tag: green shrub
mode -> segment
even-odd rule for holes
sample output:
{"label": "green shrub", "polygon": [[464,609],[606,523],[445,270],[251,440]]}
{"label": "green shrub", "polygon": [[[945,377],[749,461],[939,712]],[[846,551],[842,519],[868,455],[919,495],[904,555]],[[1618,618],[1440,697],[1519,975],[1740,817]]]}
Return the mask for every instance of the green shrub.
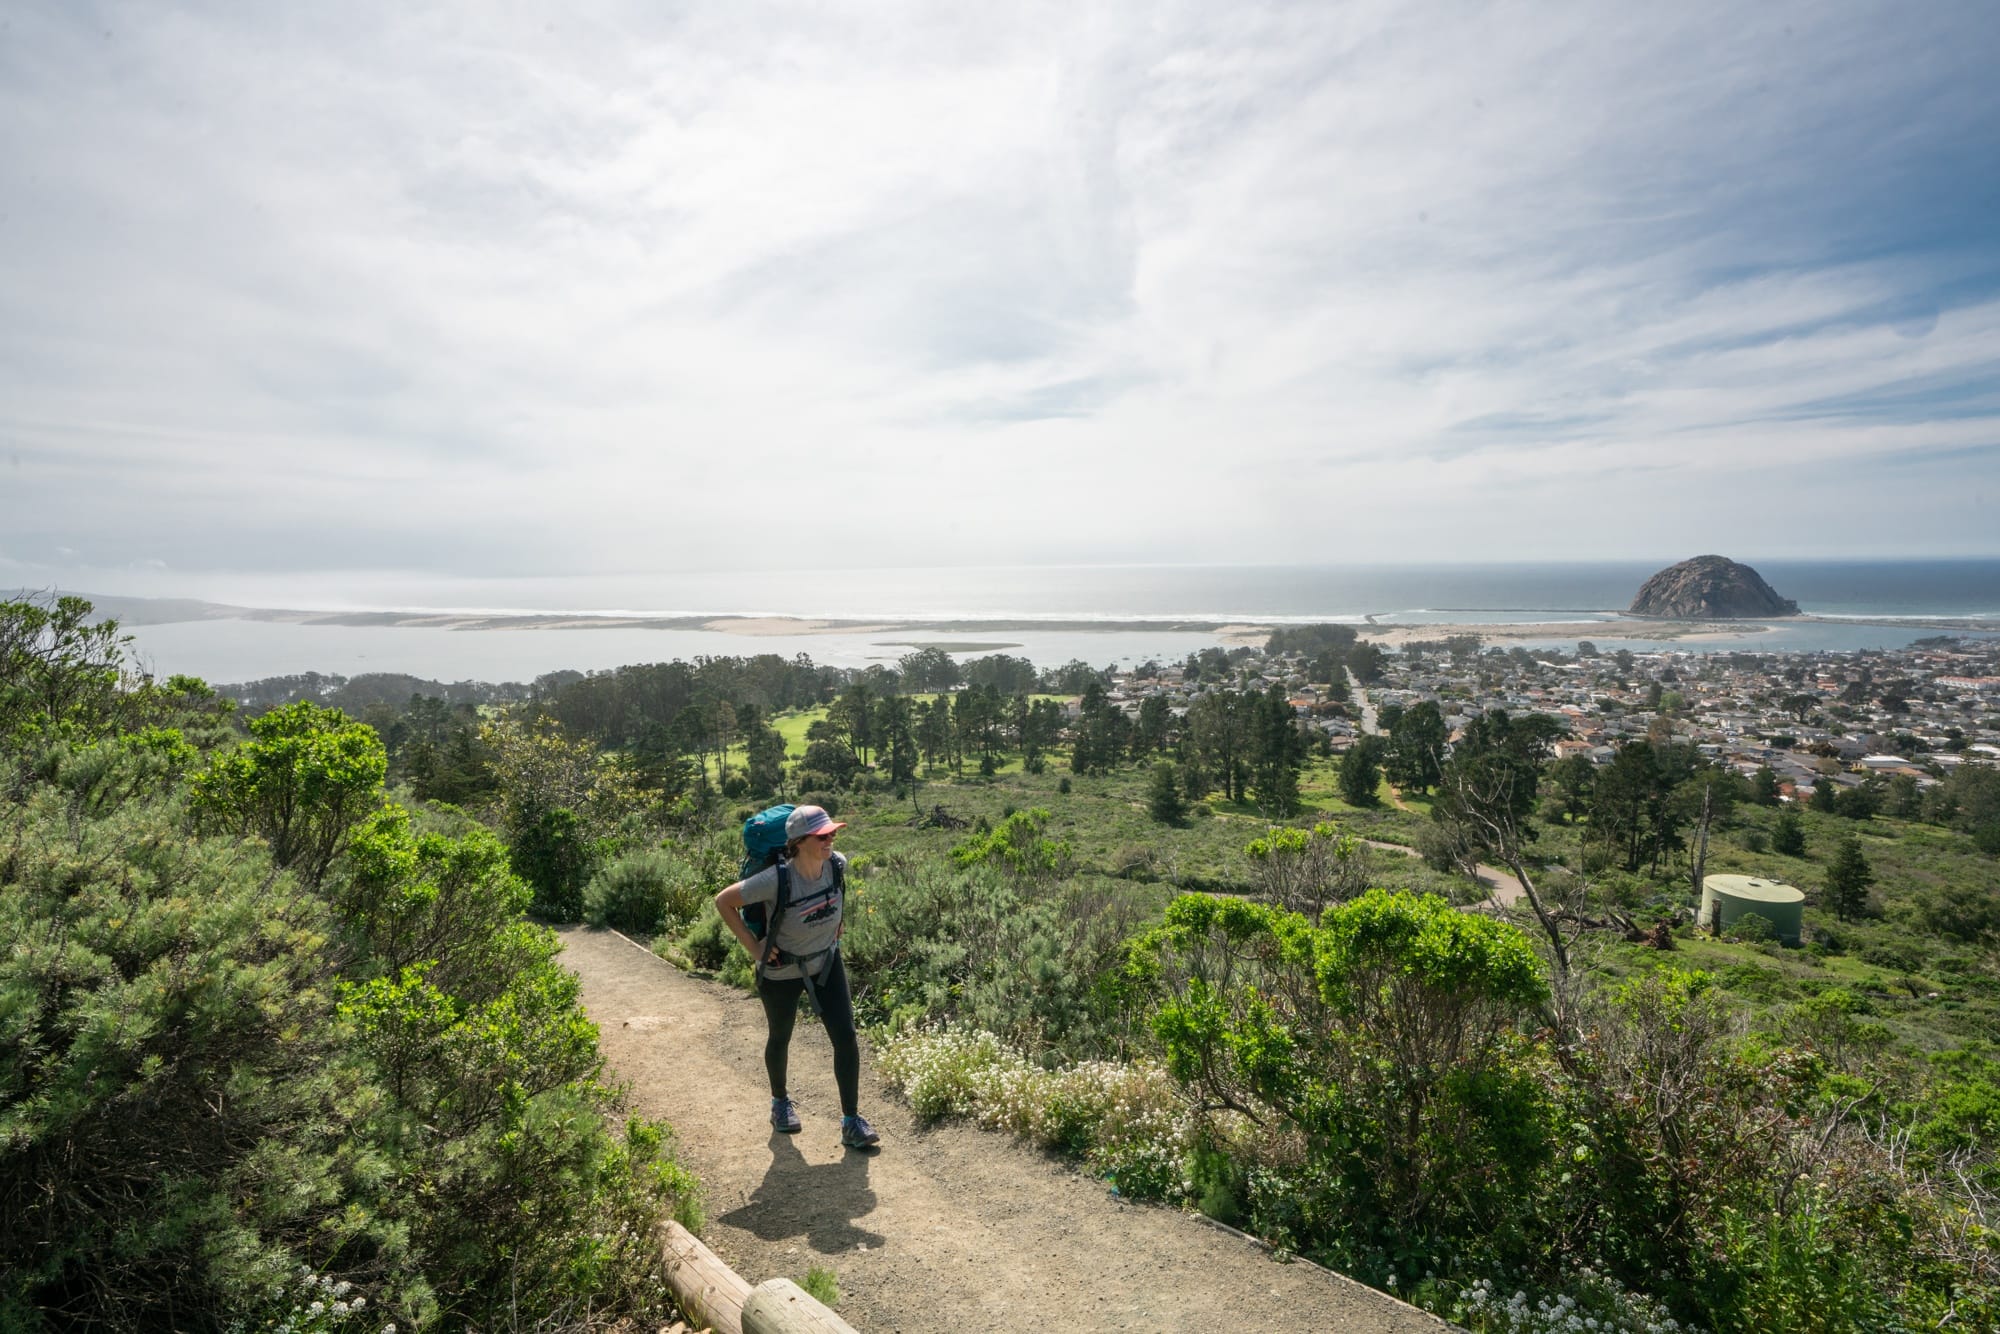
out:
{"label": "green shrub", "polygon": [[986,864],[955,871],[932,863],[910,873],[886,873],[850,885],[843,945],[860,1015],[868,1022],[930,1018],[971,1024],[1029,1049],[1081,1056],[1143,1021],[1110,988],[1132,920],[1127,888],[1017,878]]}
{"label": "green shrub", "polygon": [[119,691],[129,639],[120,635],[116,621],[93,623],[92,604],[77,596],[0,601],[0,741],[54,734],[79,739],[97,736],[110,729],[123,703]]}
{"label": "green shrub", "polygon": [[1744,943],[1757,943],[1776,939],[1776,929],[1771,920],[1751,910],[1744,913],[1732,922],[1725,933],[1727,939]]}
{"label": "green shrub", "polygon": [[[1169,1069],[1197,1104],[1241,1109],[1260,1123],[1311,1128],[1288,1157],[1249,1162],[1247,1214],[1266,1237],[1313,1244],[1366,1271],[1388,1238],[1405,1248],[1482,1234],[1515,1212],[1553,1151],[1549,1100],[1521,1059],[1514,1029],[1548,997],[1540,966],[1519,929],[1452,909],[1443,899],[1375,890],[1326,911],[1318,928],[1302,915],[1259,904],[1184,894],[1169,906],[1165,923],[1134,946],[1134,969],[1159,991],[1153,1025]],[[1266,1155],[1293,1143],[1287,1137],[1256,1147]]]}
{"label": "green shrub", "polygon": [[1045,808],[1007,813],[999,827],[988,830],[975,827],[975,835],[952,850],[953,862],[962,867],[989,864],[1004,866],[1016,876],[1047,880],[1058,879],[1068,874],[1074,859],[1074,849],[1068,841],[1046,837],[1045,831],[1051,817]]}
{"label": "green shrub", "polygon": [[133,1327],[166,1310],[245,1309],[292,1275],[298,1246],[310,1241],[329,1197],[345,1193],[334,1145],[319,1130],[366,1085],[327,1030],[325,945],[332,926],[325,906],[289,875],[274,875],[267,854],[231,840],[187,840],[177,803],[134,799],[71,828],[65,795],[43,787],[15,814],[0,856],[0,937],[12,942],[0,966],[0,1178],[7,1181],[6,1227],[0,1227],[0,1327],[35,1330],[98,1320]]}
{"label": "green shrub", "polygon": [[533,888],[532,911],[545,919],[558,922],[575,922],[583,916],[584,889],[595,873],[595,853],[575,812],[564,807],[541,812],[533,821],[515,831],[510,847],[514,870]]}
{"label": "green shrub", "polygon": [[[698,1199],[663,1126],[619,1118],[589,1023],[553,933],[520,920],[528,895],[498,840],[482,830],[420,833],[400,806],[373,814],[325,869],[321,890],[275,868],[266,841],[189,833],[183,796],[146,742],[106,769],[91,755],[21,794],[0,833],[0,999],[0,1181],[6,1182],[6,1226],[0,1228],[0,1328],[277,1327],[316,1300],[367,1312],[368,1326],[483,1328],[551,1326],[584,1309],[617,1311],[641,1321],[666,1316],[654,1231],[667,1214],[699,1221]],[[114,799],[80,803],[66,776]]]}
{"label": "green shrub", "polygon": [[1926,968],[1930,960],[1929,950],[1918,940],[1905,939],[1879,939],[1862,946],[1857,955],[1864,962],[1881,968],[1907,973],[1920,973]]}
{"label": "green shrub", "polygon": [[372,727],[348,720],[343,713],[302,701],[267,713],[249,723],[253,739],[217,756],[191,783],[193,810],[213,827],[259,835],[268,842],[274,861],[316,884],[325,874],[355,824],[380,801],[387,762],[382,742]]}
{"label": "green shrub", "polygon": [[732,952],[740,952],[741,946],[716,912],[711,911],[699,916],[677,942],[694,967],[701,970],[713,972],[721,969]]}
{"label": "green shrub", "polygon": [[1740,1214],[1725,1215],[1722,1245],[1734,1282],[1722,1302],[1733,1328],[1775,1332],[1834,1330],[1882,1330],[1900,1326],[1888,1294],[1866,1256],[1878,1238],[1862,1217],[1813,1182],[1804,1183],[1794,1207],[1753,1220]]}
{"label": "green shrub", "polygon": [[679,924],[695,920],[704,897],[693,867],[684,859],[669,852],[655,851],[630,854],[599,872],[584,890],[584,910],[590,923],[646,934],[676,929]]}
{"label": "green shrub", "polygon": [[1250,1193],[1249,1169],[1227,1152],[1209,1144],[1198,1144],[1190,1156],[1189,1178],[1194,1199],[1202,1214],[1234,1227],[1245,1221],[1243,1202]]}

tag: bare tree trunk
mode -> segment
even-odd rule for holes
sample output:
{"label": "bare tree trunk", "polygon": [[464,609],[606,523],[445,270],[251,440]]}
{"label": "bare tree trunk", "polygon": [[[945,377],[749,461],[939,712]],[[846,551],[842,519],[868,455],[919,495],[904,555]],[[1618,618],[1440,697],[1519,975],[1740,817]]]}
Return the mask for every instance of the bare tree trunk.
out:
{"label": "bare tree trunk", "polygon": [[1505,790],[1483,793],[1475,792],[1467,776],[1455,773],[1446,780],[1453,786],[1454,804],[1464,821],[1488,843],[1495,857],[1515,876],[1546,940],[1551,969],[1550,1004],[1546,1018],[1556,1033],[1559,1053],[1570,1051],[1578,1026],[1578,984],[1558,910],[1552,907],[1534,881],[1524,856],[1524,843]]}
{"label": "bare tree trunk", "polygon": [[1566,979],[1570,969],[1568,950],[1562,935],[1559,922],[1547,906],[1529,874],[1524,859],[1520,854],[1518,840],[1510,836],[1503,842],[1496,840],[1496,851],[1522,886],[1531,908],[1549,941],[1558,972]]}
{"label": "bare tree trunk", "polygon": [[1472,791],[1470,782],[1462,775],[1454,775],[1452,779],[1457,788],[1455,805],[1467,822],[1480,832],[1495,854],[1520,882],[1531,908],[1550,943],[1552,955],[1558,970],[1566,975],[1569,970],[1568,951],[1558,924],[1528,872],[1522,849],[1522,840],[1504,793],[1483,794]]}
{"label": "bare tree trunk", "polygon": [[1712,817],[1712,784],[1704,782],[1701,808],[1695,845],[1690,864],[1692,888],[1696,912],[1699,914],[1703,891],[1706,861]]}

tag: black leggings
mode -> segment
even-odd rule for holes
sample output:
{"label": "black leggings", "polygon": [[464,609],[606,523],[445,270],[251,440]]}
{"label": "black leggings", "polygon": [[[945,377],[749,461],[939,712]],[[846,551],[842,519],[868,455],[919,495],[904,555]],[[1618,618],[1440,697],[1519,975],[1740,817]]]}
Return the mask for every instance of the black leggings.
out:
{"label": "black leggings", "polygon": [[[814,982],[823,1022],[833,1047],[835,1076],[844,1117],[858,1114],[859,1052],[849,987],[841,957],[837,952]],[[758,976],[758,993],[767,1017],[768,1033],[764,1057],[773,1098],[786,1097],[789,1046],[805,984],[803,978],[773,979]]]}

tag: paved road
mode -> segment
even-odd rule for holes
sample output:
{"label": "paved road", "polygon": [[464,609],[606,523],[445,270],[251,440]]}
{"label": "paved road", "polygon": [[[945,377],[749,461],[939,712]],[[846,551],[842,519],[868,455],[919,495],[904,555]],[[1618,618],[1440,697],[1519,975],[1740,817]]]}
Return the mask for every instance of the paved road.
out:
{"label": "paved road", "polygon": [[1346,669],[1353,698],[1360,703],[1362,711],[1361,730],[1366,735],[1381,735],[1375,708],[1360,680],[1351,669]]}

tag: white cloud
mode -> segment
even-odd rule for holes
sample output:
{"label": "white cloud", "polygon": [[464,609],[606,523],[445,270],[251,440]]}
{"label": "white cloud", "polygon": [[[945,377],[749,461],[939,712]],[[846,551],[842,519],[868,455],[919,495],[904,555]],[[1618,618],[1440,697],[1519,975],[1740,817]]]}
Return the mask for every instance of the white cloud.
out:
{"label": "white cloud", "polygon": [[1890,7],[1687,6],[1650,18],[1587,6],[999,7],[858,6],[839,12],[739,5],[494,16],[483,6],[196,10],[40,4],[16,13],[0,52],[0,510],[6,558],[25,568],[416,569],[442,574],[631,571],[932,555],[936,561],[1590,557],[1725,546],[1743,553],[1851,550],[1856,526],[1894,518],[1910,551],[1987,550],[1975,518],[1993,500],[2000,335],[1992,237],[1956,225],[1995,191],[1982,131],[2000,102],[1975,57],[1991,20]]}

